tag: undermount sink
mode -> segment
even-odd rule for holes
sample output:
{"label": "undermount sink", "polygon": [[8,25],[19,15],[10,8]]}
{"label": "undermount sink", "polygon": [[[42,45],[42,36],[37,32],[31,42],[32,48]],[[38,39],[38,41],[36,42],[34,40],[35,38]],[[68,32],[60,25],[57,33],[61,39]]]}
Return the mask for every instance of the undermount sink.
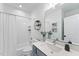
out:
{"label": "undermount sink", "polygon": [[57,44],[55,44],[51,43],[53,44],[47,43],[47,46],[52,50],[51,53],[55,53],[53,52],[57,53],[61,51],[62,51],[62,47],[61,46]]}

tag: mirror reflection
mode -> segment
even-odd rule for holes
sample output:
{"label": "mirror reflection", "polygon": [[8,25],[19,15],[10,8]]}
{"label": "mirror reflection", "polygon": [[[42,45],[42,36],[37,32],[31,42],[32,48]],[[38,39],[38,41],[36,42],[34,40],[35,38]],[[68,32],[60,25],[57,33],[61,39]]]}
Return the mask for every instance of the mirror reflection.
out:
{"label": "mirror reflection", "polygon": [[45,40],[49,39],[47,40],[53,40],[58,39],[60,41],[67,42],[68,43],[69,42],[76,45],[79,45],[79,30],[78,32],[79,28],[79,25],[78,27],[79,23],[79,13],[78,15],[79,11],[79,3],[66,3],[62,4],[57,4],[54,9],[53,7],[46,11],[45,16],[45,31],[48,33],[46,37],[47,39]]}

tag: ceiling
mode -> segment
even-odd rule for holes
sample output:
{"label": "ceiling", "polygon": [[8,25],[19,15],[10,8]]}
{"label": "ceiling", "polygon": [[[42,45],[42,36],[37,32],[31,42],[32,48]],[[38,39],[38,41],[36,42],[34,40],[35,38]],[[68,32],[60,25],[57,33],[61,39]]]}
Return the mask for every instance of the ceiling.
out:
{"label": "ceiling", "polygon": [[[38,10],[42,9],[41,10],[45,9],[48,5],[48,3],[5,3],[5,5],[9,5],[8,6],[13,8],[20,9],[27,12],[32,12]],[[18,6],[20,5],[24,6],[21,8]]]}
{"label": "ceiling", "polygon": [[76,9],[79,9],[79,3],[64,3],[62,6],[65,13]]}
{"label": "ceiling", "polygon": [[[3,3],[9,7],[11,7],[15,9],[19,9],[29,13],[36,11],[40,12],[38,11],[40,10],[44,10],[48,8],[49,7],[49,3]],[[65,13],[75,9],[79,9],[79,3],[65,3],[62,5],[64,12]],[[24,6],[21,8],[18,6],[20,5]]]}

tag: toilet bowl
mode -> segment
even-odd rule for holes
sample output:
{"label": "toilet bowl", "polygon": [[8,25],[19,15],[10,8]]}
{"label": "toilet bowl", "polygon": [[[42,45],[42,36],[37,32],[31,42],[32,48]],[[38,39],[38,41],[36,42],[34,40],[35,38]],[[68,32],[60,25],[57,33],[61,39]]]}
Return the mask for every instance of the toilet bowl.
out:
{"label": "toilet bowl", "polygon": [[32,54],[32,46],[26,46],[22,48],[17,50],[17,54],[15,55],[22,56],[31,56]]}

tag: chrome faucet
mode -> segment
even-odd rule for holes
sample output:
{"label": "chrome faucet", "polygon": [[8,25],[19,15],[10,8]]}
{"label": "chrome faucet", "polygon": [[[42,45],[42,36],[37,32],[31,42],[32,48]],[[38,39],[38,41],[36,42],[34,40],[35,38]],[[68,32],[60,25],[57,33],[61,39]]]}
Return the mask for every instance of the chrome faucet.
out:
{"label": "chrome faucet", "polygon": [[59,40],[58,39],[57,37],[55,40],[54,39],[52,43],[54,43]]}

